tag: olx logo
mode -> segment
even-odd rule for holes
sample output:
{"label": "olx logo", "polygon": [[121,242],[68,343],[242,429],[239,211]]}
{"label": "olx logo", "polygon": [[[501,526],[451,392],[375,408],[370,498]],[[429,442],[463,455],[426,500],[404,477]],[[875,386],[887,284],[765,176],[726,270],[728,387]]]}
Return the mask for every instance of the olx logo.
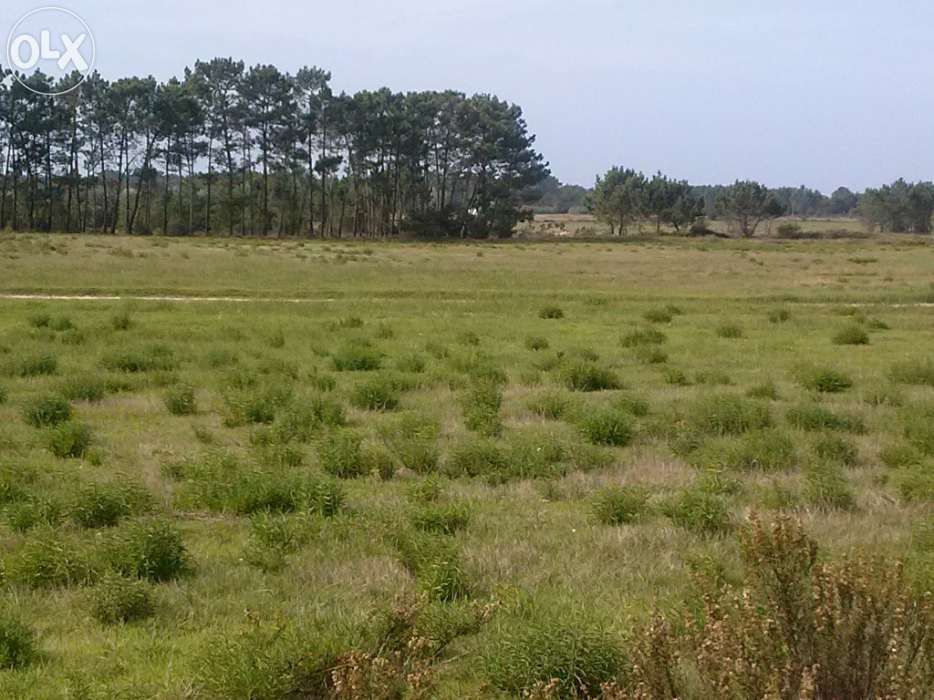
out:
{"label": "olx logo", "polygon": [[[10,31],[7,43],[7,58],[15,78],[27,89],[43,94],[54,95],[66,93],[78,87],[91,72],[96,56],[95,42],[89,26],[82,18],[72,11],[56,7],[44,7],[32,11],[20,18]],[[47,80],[39,79],[35,73],[41,73]]]}

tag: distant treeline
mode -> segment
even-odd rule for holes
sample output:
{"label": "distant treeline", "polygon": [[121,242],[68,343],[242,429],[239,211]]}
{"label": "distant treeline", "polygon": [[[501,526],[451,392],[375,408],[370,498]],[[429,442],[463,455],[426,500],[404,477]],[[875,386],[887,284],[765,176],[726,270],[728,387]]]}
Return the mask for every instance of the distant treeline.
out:
{"label": "distant treeline", "polygon": [[76,90],[55,98],[38,93],[56,92],[49,78],[40,73],[20,77],[33,91],[0,71],[0,229],[79,232],[272,234],[295,236],[385,236],[403,232],[459,236],[508,236],[527,211],[529,191],[548,174],[547,165],[536,151],[519,107],[487,94],[469,96],[456,92],[395,93],[388,89],[336,95],[329,86],[331,74],[318,68],[305,68],[292,75],[266,64],[250,67],[230,58],[219,58],[187,68],[182,78],[161,83],[150,77],[129,77],[110,82],[94,73]]}

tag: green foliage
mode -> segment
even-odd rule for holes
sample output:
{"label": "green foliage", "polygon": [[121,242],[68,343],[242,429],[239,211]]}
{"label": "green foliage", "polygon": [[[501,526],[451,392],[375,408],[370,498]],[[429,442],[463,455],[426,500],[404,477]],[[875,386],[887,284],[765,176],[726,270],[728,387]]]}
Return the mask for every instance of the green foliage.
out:
{"label": "green foliage", "polygon": [[909,443],[917,450],[927,456],[934,456],[934,404],[920,405],[907,408],[904,412],[904,434]]}
{"label": "green foliage", "polygon": [[919,464],[922,462],[923,458],[919,451],[908,444],[897,443],[884,446],[880,451],[879,456],[882,463],[891,468],[896,468]]}
{"label": "green foliage", "polygon": [[896,477],[896,481],[901,499],[906,503],[916,503],[927,504],[934,503],[934,467],[930,464],[917,464],[902,468]]}
{"label": "green foliage", "polygon": [[562,378],[566,387],[572,391],[589,392],[594,392],[619,389],[621,385],[619,378],[611,371],[588,362],[576,362],[562,369]]}
{"label": "green foliage", "polygon": [[502,430],[502,424],[500,414],[503,399],[502,390],[497,383],[489,381],[477,381],[471,385],[461,399],[461,404],[467,429],[488,436],[495,436],[500,434]]}
{"label": "green foliage", "polygon": [[391,411],[399,406],[399,394],[391,380],[384,378],[378,378],[373,380],[362,382],[355,387],[350,397],[350,401],[353,406],[362,410],[377,411]]}
{"label": "green foliage", "polygon": [[419,532],[411,534],[404,534],[395,540],[401,564],[416,577],[422,590],[433,600],[450,603],[467,597],[471,591],[456,544],[449,537]]}
{"label": "green foliage", "polygon": [[646,514],[648,507],[648,494],[641,489],[629,487],[610,487],[601,490],[593,497],[592,510],[598,522],[608,525],[619,525],[628,524],[636,521]]}
{"label": "green foliage", "polygon": [[673,314],[666,309],[650,309],[643,314],[643,318],[647,321],[651,323],[665,324],[670,323],[673,319]]}
{"label": "green foliage", "polygon": [[150,519],[135,522],[114,532],[109,545],[108,560],[114,570],[127,577],[145,579],[155,582],[167,581],[178,578],[190,568],[189,556],[180,531],[171,522],[161,519]]}
{"label": "green foliage", "polygon": [[56,356],[46,353],[38,353],[21,356],[9,363],[6,369],[8,375],[25,378],[53,375],[58,371],[58,362]]}
{"label": "green foliage", "polygon": [[770,381],[750,387],[746,392],[746,396],[750,398],[774,401],[778,400],[779,396],[777,387],[773,381],[769,380]]}
{"label": "green foliage", "polygon": [[4,564],[8,578],[12,581],[36,589],[47,589],[87,584],[93,581],[97,574],[96,569],[86,549],[63,537],[58,530],[47,528],[40,528],[23,543],[13,556]]}
{"label": "green foliage", "polygon": [[800,382],[808,389],[822,393],[838,393],[843,392],[852,387],[853,383],[850,377],[836,370],[829,368],[808,368],[801,371]]}
{"label": "green foliage", "polygon": [[132,317],[129,311],[124,310],[116,313],[111,317],[111,327],[116,331],[124,331],[128,330],[132,327],[133,323]]}
{"label": "green foliage", "polygon": [[141,620],[151,616],[155,610],[151,585],[145,581],[112,574],[104,576],[90,594],[90,604],[92,615],[102,624],[111,625]]}
{"label": "green foliage", "polygon": [[833,411],[823,406],[815,404],[804,404],[789,409],[786,415],[787,422],[794,427],[811,432],[832,430],[862,434],[866,429],[863,420],[858,416],[851,414]]}
{"label": "green foliage", "polygon": [[653,346],[647,346],[643,345],[635,347],[634,354],[635,358],[640,362],[644,364],[651,365],[663,364],[667,362],[669,358],[667,352],[661,348]]}
{"label": "green foliage", "polygon": [[732,527],[732,520],[729,508],[723,497],[707,489],[694,487],[683,491],[664,506],[663,511],[672,521],[676,525],[698,534],[710,536],[721,535],[729,531]]}
{"label": "green foliage", "polygon": [[41,526],[57,526],[62,520],[64,516],[62,504],[56,499],[33,495],[18,502],[8,505],[5,513],[7,522],[11,530],[22,533]]}
{"label": "green foliage", "polygon": [[137,349],[115,350],[105,355],[102,360],[102,365],[107,369],[127,373],[140,373],[172,370],[179,366],[171,347],[156,344]]}
{"label": "green foliage", "polygon": [[716,439],[705,444],[688,458],[691,463],[699,467],[748,471],[752,470],[771,471],[787,470],[797,465],[798,456],[791,438],[783,432],[776,429],[758,429],[743,434],[737,437]]}
{"label": "green foliage", "polygon": [[791,313],[786,309],[775,309],[769,312],[768,317],[769,322],[775,324],[787,322],[791,317]]}
{"label": "green foliage", "polygon": [[471,518],[471,511],[467,505],[459,503],[448,503],[438,504],[430,503],[417,508],[411,515],[411,520],[414,527],[420,531],[437,534],[452,535],[468,526]]}
{"label": "green foliage", "polygon": [[78,525],[85,528],[99,528],[116,526],[121,519],[146,512],[152,505],[152,497],[141,487],[129,484],[89,484],[78,491],[70,508],[71,516]]}
{"label": "green foliage", "polygon": [[536,415],[552,420],[557,420],[562,418],[569,414],[574,407],[574,403],[571,397],[565,393],[560,391],[546,391],[533,396],[528,400],[527,407]]}
{"label": "green foliage", "polygon": [[844,327],[833,335],[832,342],[837,345],[867,345],[871,342],[868,333],[860,326],[855,324]]}
{"label": "green foliage", "polygon": [[61,395],[71,401],[85,401],[93,403],[101,401],[108,392],[108,382],[102,378],[94,375],[88,374],[84,375],[72,375],[61,384]]}
{"label": "green foliage", "polygon": [[402,355],[396,359],[395,366],[398,371],[415,374],[419,374],[425,371],[427,365],[425,359],[420,355],[412,353],[413,354]]}
{"label": "green foliage", "polygon": [[440,457],[437,444],[440,427],[435,420],[413,413],[407,413],[402,415],[395,421],[381,427],[380,434],[388,449],[404,467],[418,474],[429,474],[437,470]]}
{"label": "green foliage", "polygon": [[92,434],[90,428],[84,424],[67,421],[50,429],[47,434],[47,445],[52,454],[61,459],[72,458],[81,458],[88,452],[92,439]]}
{"label": "green foliage", "polygon": [[716,332],[717,336],[727,339],[738,339],[744,337],[744,332],[741,326],[731,323],[723,323],[717,327]]}
{"label": "green foliage", "polygon": [[374,371],[380,369],[382,362],[382,355],[364,343],[347,343],[334,351],[331,356],[334,369],[340,372],[359,372]]}
{"label": "green foliage", "polygon": [[841,464],[845,466],[854,466],[859,460],[859,450],[853,442],[839,435],[833,434],[822,434],[814,441],[814,451],[816,456],[822,460]]}
{"label": "green foliage", "polygon": [[507,451],[496,442],[485,438],[473,438],[462,441],[453,447],[448,457],[444,470],[452,476],[468,476],[473,477],[504,473],[509,468],[509,457]]}
{"label": "green foliage", "polygon": [[197,412],[197,405],[194,388],[189,385],[176,385],[167,391],[164,397],[164,402],[168,411],[173,415],[180,416],[192,415]]}
{"label": "green foliage", "polygon": [[331,431],[318,442],[318,456],[322,468],[326,473],[339,478],[348,479],[361,477],[366,475],[366,466],[363,459],[362,446],[362,438],[358,433],[347,429]]}
{"label": "green foliage", "polygon": [[892,380],[898,383],[921,386],[927,386],[934,387],[934,360],[928,359],[915,359],[896,363],[890,370],[889,374]]}
{"label": "green foliage", "polygon": [[590,442],[600,445],[617,446],[624,446],[630,443],[634,434],[634,427],[630,415],[620,409],[608,408],[602,408],[588,411],[580,424],[581,430]]}
{"label": "green foliage", "polygon": [[546,338],[539,336],[527,336],[524,342],[525,348],[531,351],[540,351],[548,349],[550,345],[549,342]]}
{"label": "green foliage", "polygon": [[30,665],[38,659],[39,653],[37,638],[35,631],[9,612],[2,612],[0,616],[0,669],[9,670],[16,670],[24,668]]}
{"label": "green foliage", "polygon": [[23,418],[30,425],[37,428],[56,426],[69,420],[72,414],[69,402],[61,396],[52,395],[35,399],[26,406],[23,412]]}
{"label": "green foliage", "polygon": [[564,312],[562,308],[554,305],[549,305],[541,308],[538,315],[540,319],[556,320],[564,318]]}
{"label": "green foliage", "polygon": [[623,336],[620,343],[625,347],[635,347],[649,345],[659,345],[667,342],[667,336],[662,332],[654,328],[644,329],[633,331]]}
{"label": "green foliage", "polygon": [[849,511],[855,508],[855,498],[844,473],[840,465],[827,462],[818,462],[811,465],[805,473],[805,486],[804,495],[809,504],[821,510],[842,510]]}
{"label": "green foliage", "polygon": [[730,394],[711,394],[696,400],[690,408],[688,416],[689,424],[700,432],[717,435],[737,435],[752,430],[769,427],[771,423],[771,416],[767,406],[757,401]]}

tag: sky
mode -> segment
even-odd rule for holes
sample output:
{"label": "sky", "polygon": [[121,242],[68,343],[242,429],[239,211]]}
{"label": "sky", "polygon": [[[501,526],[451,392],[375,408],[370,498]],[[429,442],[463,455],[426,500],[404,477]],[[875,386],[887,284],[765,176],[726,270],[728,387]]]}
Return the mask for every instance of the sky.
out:
{"label": "sky", "polygon": [[51,3],[77,12],[91,26],[97,48],[97,67],[106,78],[151,74],[162,80],[181,73],[196,60],[229,55],[249,63],[271,63],[288,73],[310,64],[331,70],[333,88],[350,92],[387,86],[398,91],[444,89],[492,93],[522,106],[528,125],[556,177],[571,184],[592,185],[595,175],[617,165],[666,174],[701,185],[753,178],[773,187],[805,185],[829,192],[842,185],[858,191],[903,177],[909,180],[934,180],[934,3],[922,0],[858,1],[802,0],[469,0],[258,0],[125,0],[43,1],[3,0],[0,10],[0,35],[3,39],[22,14]]}

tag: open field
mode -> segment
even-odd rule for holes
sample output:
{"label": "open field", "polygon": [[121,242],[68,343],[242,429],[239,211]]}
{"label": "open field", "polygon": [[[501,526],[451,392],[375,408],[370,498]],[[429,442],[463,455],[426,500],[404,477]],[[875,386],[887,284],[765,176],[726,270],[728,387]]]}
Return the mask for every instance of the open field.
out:
{"label": "open field", "polygon": [[[753,514],[768,524],[784,513],[799,518],[824,563],[876,556],[905,560],[904,598],[915,602],[934,580],[934,245],[913,236],[810,242],[663,240],[597,243],[412,244],[0,234],[0,659],[0,698],[448,698],[569,697],[586,689],[604,697],[667,697],[645,658],[670,659],[682,698],[717,697],[701,671],[644,643],[654,610],[666,614],[674,627],[701,616],[700,579],[719,591],[753,577],[749,546],[740,546]],[[931,697],[932,647],[920,645],[918,674],[891,684],[896,697]],[[9,295],[112,295],[124,300],[12,299]],[[10,640],[29,638],[12,619],[36,633],[17,658]],[[762,697],[724,684],[721,697]],[[928,620],[921,604],[906,627]]]}

